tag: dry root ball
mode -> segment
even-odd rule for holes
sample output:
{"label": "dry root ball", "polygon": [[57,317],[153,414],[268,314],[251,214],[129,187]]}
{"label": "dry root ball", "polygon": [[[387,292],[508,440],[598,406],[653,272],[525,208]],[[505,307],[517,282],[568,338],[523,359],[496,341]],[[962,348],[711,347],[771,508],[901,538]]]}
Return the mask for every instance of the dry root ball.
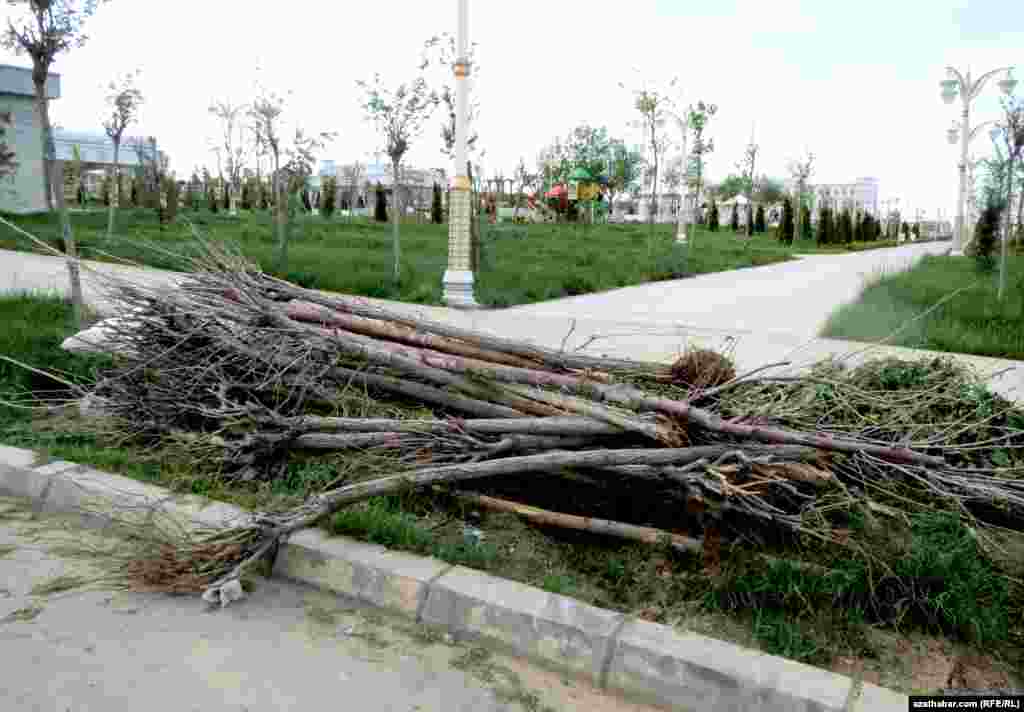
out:
{"label": "dry root ball", "polygon": [[728,382],[736,377],[736,372],[733,360],[716,351],[709,349],[693,349],[682,356],[671,366],[672,381],[678,385],[701,388],[712,387]]}

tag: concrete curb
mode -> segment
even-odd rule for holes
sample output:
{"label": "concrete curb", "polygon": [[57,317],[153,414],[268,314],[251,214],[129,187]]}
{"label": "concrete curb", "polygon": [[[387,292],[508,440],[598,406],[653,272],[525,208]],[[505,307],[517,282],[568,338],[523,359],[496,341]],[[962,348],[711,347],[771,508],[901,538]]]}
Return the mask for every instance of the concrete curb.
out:
{"label": "concrete curb", "polygon": [[[272,574],[359,599],[423,623],[445,626],[456,639],[481,639],[545,666],[580,676],[603,688],[630,698],[679,710],[804,710],[811,712],[905,711],[908,696],[796,662],[587,605],[577,600],[430,558],[398,552],[310,529],[293,534],[280,548]],[[197,497],[175,495],[165,489],[64,461],[37,465],[34,452],[0,445],[0,494],[28,498],[42,511],[84,513],[87,519],[134,511],[149,519],[159,510],[187,527],[210,527],[242,522],[249,516],[243,509]]]}

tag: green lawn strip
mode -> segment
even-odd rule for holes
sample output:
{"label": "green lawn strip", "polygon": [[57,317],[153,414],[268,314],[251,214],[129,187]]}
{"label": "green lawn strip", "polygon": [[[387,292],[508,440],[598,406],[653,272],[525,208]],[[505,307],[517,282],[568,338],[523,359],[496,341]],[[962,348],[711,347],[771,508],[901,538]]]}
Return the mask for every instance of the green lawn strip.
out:
{"label": "green lawn strip", "polygon": [[875,341],[885,338],[956,290],[967,288],[912,324],[887,342],[891,345],[1019,360],[1024,360],[1024,256],[1016,255],[1007,260],[1008,279],[1006,292],[1002,303],[997,298],[998,274],[978,272],[973,259],[967,257],[927,256],[910,269],[902,272],[874,276],[855,302],[839,307],[829,318],[821,332],[823,337],[861,341]]}
{"label": "green lawn strip", "polygon": [[[244,211],[236,219],[221,213],[184,211],[173,225],[159,226],[153,211],[129,209],[118,212],[116,236],[106,240],[106,215],[100,211],[75,213],[72,220],[82,257],[106,260],[123,259],[164,269],[180,269],[180,261],[158,251],[187,252],[192,236],[189,220],[205,238],[238,243],[243,253],[267,271],[307,287],[424,304],[441,304],[442,277],[447,265],[448,225],[402,224],[402,280],[397,287],[392,281],[391,226],[361,219],[298,216],[290,227],[289,265],[282,275],[276,271],[276,245],[270,213]],[[692,248],[674,243],[675,225],[656,225],[653,241],[647,225],[482,225],[481,266],[477,275],[477,297],[482,303],[499,308],[662,280],[769,264],[791,259],[792,251],[769,239],[749,245],[725,232],[695,231]],[[4,217],[55,246],[61,245],[58,221],[49,214]],[[28,240],[9,229],[0,227],[0,249],[33,250]]]}
{"label": "green lawn strip", "polygon": [[[699,558],[664,549],[589,534],[529,525],[513,515],[476,510],[442,491],[431,490],[377,498],[350,506],[322,522],[329,532],[474,568],[602,606],[826,667],[836,655],[878,656],[867,634],[873,627],[944,634],[1020,662],[1024,644],[1024,601],[995,566],[979,553],[976,539],[955,518],[941,512],[914,516],[902,537],[894,537],[892,523],[852,514],[845,525],[861,533],[893,567],[894,578],[871,578],[865,564],[838,549],[799,541],[767,545],[774,555],[818,562],[833,572],[814,576],[785,562],[767,565],[741,546],[722,554],[722,574],[710,577]],[[225,484],[214,471],[191,468],[173,451],[157,452],[132,443],[113,448],[95,436],[77,432],[74,417],[62,417],[55,426],[48,418],[0,405],[0,443],[42,450],[47,457],[67,459],[149,482],[250,507],[272,510],[296,504],[311,492],[360,477],[358,463],[348,456],[295,456],[285,476],[270,484]],[[0,352],[40,368],[58,368],[76,377],[86,377],[103,359],[63,353],[58,346],[69,330],[67,306],[54,297],[0,297],[0,314],[8,328],[0,332]],[[645,509],[644,502],[623,503],[618,495],[603,502],[601,492],[587,494],[583,484],[563,478],[546,478],[542,487],[508,478],[479,487],[484,492],[517,500],[520,486],[545,491],[538,505],[573,513],[568,501],[585,510],[594,505]],[[9,365],[0,365],[0,391],[5,399],[54,384]],[[477,527],[484,533],[480,539],[468,527]]]}

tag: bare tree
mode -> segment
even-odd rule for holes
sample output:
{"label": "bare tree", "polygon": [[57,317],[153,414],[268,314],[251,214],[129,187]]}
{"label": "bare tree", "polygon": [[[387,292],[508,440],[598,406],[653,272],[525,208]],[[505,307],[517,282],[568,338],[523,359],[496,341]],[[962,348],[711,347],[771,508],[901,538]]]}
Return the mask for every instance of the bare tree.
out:
{"label": "bare tree", "polygon": [[[250,127],[259,151],[271,159],[273,169],[272,178],[276,219],[278,247],[277,269],[283,272],[287,267],[288,233],[287,229],[289,184],[288,177],[293,176],[305,166],[313,162],[315,150],[320,150],[335,135],[328,132],[307,136],[300,128],[296,128],[294,136],[289,145],[284,140],[281,123],[284,110],[284,97],[261,87],[257,97],[248,108]],[[282,157],[287,163],[282,166]]]}
{"label": "bare tree", "polygon": [[512,180],[515,187],[514,206],[513,221],[517,220],[519,208],[524,200],[526,191],[533,187],[537,184],[539,177],[537,173],[528,170],[524,159],[521,157],[519,162],[515,169]]}
{"label": "bare tree", "polygon": [[82,31],[83,24],[94,12],[98,4],[108,0],[8,0],[8,6],[24,7],[16,23],[16,14],[8,17],[7,29],[0,38],[0,47],[16,53],[29,55],[33,62],[32,76],[37,110],[40,120],[44,167],[43,181],[47,210],[53,210],[55,194],[61,219],[62,234],[70,281],[74,326],[80,327],[83,304],[83,298],[76,245],[63,195],[63,180],[56,175],[56,153],[45,87],[50,68],[58,54],[83,46],[88,38]]}
{"label": "bare tree", "polygon": [[354,163],[348,166],[344,166],[342,170],[346,183],[346,192],[349,211],[349,222],[350,222],[356,208],[356,204],[361,191],[362,184],[365,182],[366,172],[365,168],[359,161],[355,161]]}
{"label": "bare tree", "polygon": [[801,227],[804,196],[807,182],[813,172],[814,153],[808,152],[803,158],[790,161],[788,168],[790,174],[796,183],[797,199],[794,207],[795,229],[796,239],[801,239]]}
{"label": "bare tree", "polygon": [[122,198],[120,174],[120,151],[123,135],[128,126],[137,121],[139,110],[144,100],[141,92],[135,84],[138,74],[137,70],[136,73],[128,73],[116,81],[111,81],[108,85],[109,92],[106,98],[109,112],[108,117],[103,124],[106,133],[113,143],[114,149],[114,196],[110,201],[108,213],[107,239],[113,235],[116,208]]}
{"label": "bare tree", "polygon": [[393,216],[393,239],[394,279],[397,284],[400,279],[400,243],[399,224],[402,210],[397,181],[401,173],[401,163],[413,140],[421,134],[424,125],[431,115],[439,100],[435,92],[430,90],[422,75],[410,83],[402,83],[393,91],[383,88],[379,74],[375,74],[372,85],[362,80],[356,83],[365,93],[363,108],[368,118],[375,123],[384,141],[384,149],[391,161],[395,182]]}
{"label": "bare tree", "polygon": [[753,236],[753,198],[755,191],[756,161],[760,146],[754,141],[753,130],[751,138],[744,151],[743,157],[737,166],[742,178],[744,190],[748,201],[745,213],[746,224],[745,228],[748,236]]}
{"label": "bare tree", "polygon": [[231,192],[230,201],[232,215],[237,213],[237,200],[241,187],[243,175],[254,146],[247,136],[248,127],[245,121],[250,109],[248,105],[237,105],[225,100],[220,100],[213,103],[207,110],[221,122],[221,134],[218,147],[218,163],[223,155],[227,184]]}
{"label": "bare tree", "polygon": [[[456,37],[450,33],[445,32],[438,36],[432,37],[425,42],[421,70],[425,70],[431,67],[438,69],[435,92],[438,102],[444,106],[444,117],[441,128],[442,154],[454,161],[456,134],[456,94],[452,83],[453,69],[457,59]],[[479,101],[472,92],[468,108],[467,135],[467,154],[472,155],[479,137],[472,124],[479,118]],[[476,60],[476,42],[471,42],[467,50],[467,59],[472,69],[474,79],[479,74],[479,66]]]}

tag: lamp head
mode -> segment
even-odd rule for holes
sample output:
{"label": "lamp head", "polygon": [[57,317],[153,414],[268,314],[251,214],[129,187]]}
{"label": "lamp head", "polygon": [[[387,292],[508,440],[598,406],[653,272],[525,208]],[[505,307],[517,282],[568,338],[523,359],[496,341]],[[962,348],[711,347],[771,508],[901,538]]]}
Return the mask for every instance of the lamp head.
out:
{"label": "lamp head", "polygon": [[942,87],[942,98],[946,104],[951,104],[956,98],[958,94],[958,81],[955,79],[947,79],[940,82],[940,86]]}

